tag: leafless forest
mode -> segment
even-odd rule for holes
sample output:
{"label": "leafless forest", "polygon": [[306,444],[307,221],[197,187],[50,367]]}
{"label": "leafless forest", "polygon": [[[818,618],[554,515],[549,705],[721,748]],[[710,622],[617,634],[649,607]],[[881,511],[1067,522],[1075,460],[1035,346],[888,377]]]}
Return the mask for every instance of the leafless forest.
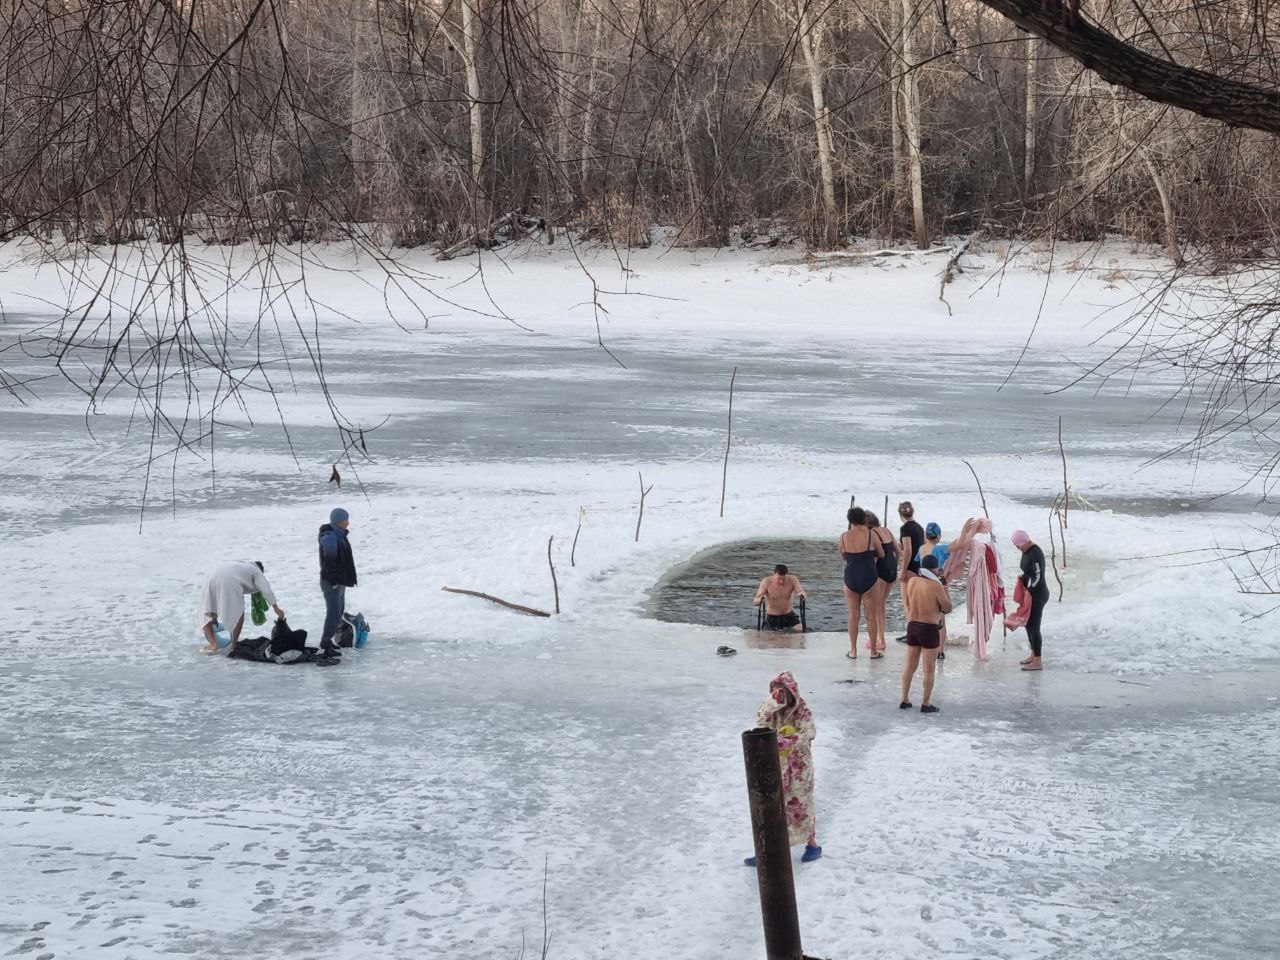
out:
{"label": "leafless forest", "polygon": [[[195,236],[222,242],[338,238],[358,229],[383,244],[448,248],[531,230],[551,242],[563,230],[624,245],[648,243],[652,224],[674,224],[684,245],[713,245],[790,236],[824,248],[854,237],[916,242],[971,230],[1090,239],[1112,233],[1161,244],[1176,263],[1190,246],[1236,256],[1271,247],[1280,221],[1276,139],[1266,124],[1190,112],[1103,80],[1059,47],[1117,39],[1125,52],[1274,92],[1280,15],[1269,0],[1088,2],[1079,10],[1027,0],[449,0],[442,2],[296,0],[3,0],[0,54],[0,238],[24,235],[96,243]],[[1044,39],[1017,27],[1004,10],[1033,19]]]}

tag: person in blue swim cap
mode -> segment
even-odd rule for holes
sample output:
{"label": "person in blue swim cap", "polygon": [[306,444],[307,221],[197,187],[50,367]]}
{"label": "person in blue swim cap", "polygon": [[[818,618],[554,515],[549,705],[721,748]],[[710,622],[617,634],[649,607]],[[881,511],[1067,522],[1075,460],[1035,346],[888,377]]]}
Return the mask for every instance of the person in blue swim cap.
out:
{"label": "person in blue swim cap", "polygon": [[926,556],[932,555],[938,559],[938,571],[940,576],[949,556],[949,547],[945,544],[941,543],[942,529],[937,522],[929,522],[925,528],[925,542],[921,546],[916,558],[921,561]]}

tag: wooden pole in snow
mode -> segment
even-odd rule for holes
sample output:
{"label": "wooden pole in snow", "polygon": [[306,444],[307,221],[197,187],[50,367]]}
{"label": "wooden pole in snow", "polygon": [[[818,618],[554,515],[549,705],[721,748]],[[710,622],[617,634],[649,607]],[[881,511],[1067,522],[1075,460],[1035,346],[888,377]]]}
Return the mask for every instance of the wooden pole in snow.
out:
{"label": "wooden pole in snow", "polygon": [[756,860],[767,960],[803,960],[798,915],[784,802],[776,732],[769,728],[756,728],[742,733],[742,739]]}

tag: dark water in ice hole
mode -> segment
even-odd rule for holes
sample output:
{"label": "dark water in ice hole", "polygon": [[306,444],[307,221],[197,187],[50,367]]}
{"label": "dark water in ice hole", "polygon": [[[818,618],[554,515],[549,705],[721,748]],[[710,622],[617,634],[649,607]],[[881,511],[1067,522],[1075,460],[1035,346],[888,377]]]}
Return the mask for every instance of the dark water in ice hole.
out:
{"label": "dark water in ice hole", "polygon": [[[785,563],[808,592],[807,623],[810,631],[847,631],[847,608],[843,593],[843,564],[833,540],[787,539],[740,541],[705,550],[672,570],[651,590],[646,612],[655,619],[670,622],[737,627],[754,630],[757,616],[751,601],[761,578],[771,574],[774,564]],[[906,630],[899,590],[893,589],[887,602],[887,632],[890,638]]]}

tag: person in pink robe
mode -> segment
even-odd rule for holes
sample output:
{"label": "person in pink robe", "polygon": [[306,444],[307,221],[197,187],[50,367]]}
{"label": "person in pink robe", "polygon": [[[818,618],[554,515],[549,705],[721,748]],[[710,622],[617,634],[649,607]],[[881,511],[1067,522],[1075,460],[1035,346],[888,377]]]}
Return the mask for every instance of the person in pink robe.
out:
{"label": "person in pink robe", "polygon": [[[769,727],[776,731],[789,840],[792,845],[806,844],[801,861],[810,862],[822,857],[822,848],[817,843],[814,798],[814,778],[811,745],[816,735],[816,727],[810,707],[800,694],[797,683],[790,671],[784,671],[771,680],[769,693],[758,709],[755,722],[756,727]],[[756,858],[752,856],[743,861],[748,866],[756,866]]]}

